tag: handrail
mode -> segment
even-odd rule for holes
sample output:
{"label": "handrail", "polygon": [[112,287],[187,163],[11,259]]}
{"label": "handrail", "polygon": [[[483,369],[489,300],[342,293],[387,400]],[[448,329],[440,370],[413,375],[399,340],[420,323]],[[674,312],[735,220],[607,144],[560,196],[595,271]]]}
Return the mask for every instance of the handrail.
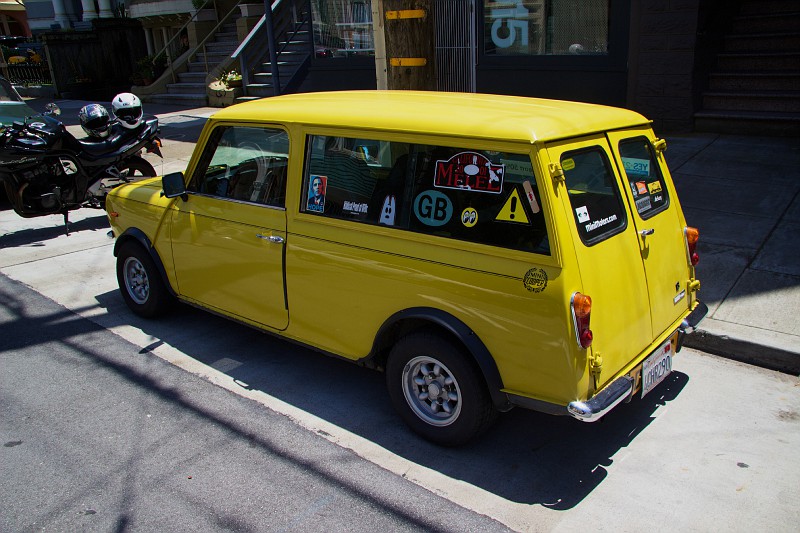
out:
{"label": "handrail", "polygon": [[169,48],[173,43],[188,27],[195,19],[198,15],[200,11],[206,7],[211,1],[213,4],[215,13],[216,15],[216,0],[206,0],[199,9],[198,7],[195,12],[189,19],[167,42],[158,52],[153,55],[153,66],[155,67],[157,58],[164,54],[167,59],[167,63],[170,67],[170,70],[172,75],[173,83],[177,81],[174,70],[172,67],[174,60],[170,55]]}

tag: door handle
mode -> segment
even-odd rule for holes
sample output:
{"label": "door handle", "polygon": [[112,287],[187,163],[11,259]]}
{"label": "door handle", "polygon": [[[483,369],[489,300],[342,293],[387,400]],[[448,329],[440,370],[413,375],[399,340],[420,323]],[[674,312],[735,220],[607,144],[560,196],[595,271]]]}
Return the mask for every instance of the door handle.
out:
{"label": "door handle", "polygon": [[655,231],[655,230],[651,228],[652,229],[646,229],[642,230],[639,232],[642,237],[646,236],[653,235]]}
{"label": "door handle", "polygon": [[257,234],[256,237],[273,243],[282,244],[285,240],[281,237],[276,235],[272,235],[268,236],[261,234]]}

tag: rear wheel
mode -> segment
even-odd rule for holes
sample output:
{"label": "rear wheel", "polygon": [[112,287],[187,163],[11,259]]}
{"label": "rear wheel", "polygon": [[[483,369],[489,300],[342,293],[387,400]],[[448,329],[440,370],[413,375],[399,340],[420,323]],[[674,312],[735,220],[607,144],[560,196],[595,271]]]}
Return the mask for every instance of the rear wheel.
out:
{"label": "rear wheel", "polygon": [[391,351],[386,369],[387,386],[393,405],[403,419],[416,433],[433,442],[446,446],[456,446],[466,443],[484,432],[496,418],[497,413],[492,404],[482,376],[463,349],[444,337],[431,332],[412,334],[402,338]]}
{"label": "rear wheel", "polygon": [[168,310],[172,302],[172,295],[168,292],[152,258],[137,242],[130,241],[121,245],[117,258],[117,275],[119,287],[124,300],[131,310],[138,315],[147,318],[152,318],[160,315]]}
{"label": "rear wheel", "polygon": [[144,178],[158,176],[153,166],[146,160],[138,156],[133,156],[121,163],[118,168],[121,176],[128,181],[137,181]]}

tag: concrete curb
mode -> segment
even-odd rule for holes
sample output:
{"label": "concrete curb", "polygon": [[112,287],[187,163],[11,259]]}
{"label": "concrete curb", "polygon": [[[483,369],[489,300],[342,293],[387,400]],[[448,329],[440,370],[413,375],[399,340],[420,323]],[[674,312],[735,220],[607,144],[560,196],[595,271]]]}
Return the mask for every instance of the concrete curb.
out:
{"label": "concrete curb", "polygon": [[794,375],[800,375],[800,355],[796,339],[789,335],[767,330],[725,322],[711,318],[705,318],[695,332],[685,337],[684,346],[697,349],[745,363]]}

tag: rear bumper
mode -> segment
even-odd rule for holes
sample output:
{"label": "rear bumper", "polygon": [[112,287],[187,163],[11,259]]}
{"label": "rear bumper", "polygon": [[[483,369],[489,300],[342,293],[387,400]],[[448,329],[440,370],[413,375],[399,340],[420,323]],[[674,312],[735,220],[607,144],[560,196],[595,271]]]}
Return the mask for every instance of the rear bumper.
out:
{"label": "rear bumper", "polygon": [[[585,422],[596,422],[620,403],[630,398],[634,392],[634,379],[626,374],[618,378],[589,399],[584,401],[574,401],[567,405],[567,414]],[[686,334],[694,331],[697,325],[707,315],[708,309],[704,303],[698,302],[693,311],[685,318],[677,329],[678,333],[678,338],[675,352],[680,351]]]}

